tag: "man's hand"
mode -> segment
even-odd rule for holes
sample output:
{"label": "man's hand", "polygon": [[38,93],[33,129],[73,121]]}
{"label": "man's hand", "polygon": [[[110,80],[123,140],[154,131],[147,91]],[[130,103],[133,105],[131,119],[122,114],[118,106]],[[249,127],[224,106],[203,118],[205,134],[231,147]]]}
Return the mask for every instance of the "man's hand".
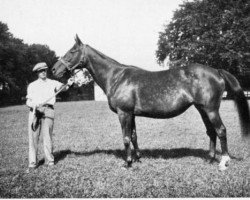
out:
{"label": "man's hand", "polygon": [[68,78],[67,85],[70,86],[74,83],[74,78],[70,78],[69,80]]}
{"label": "man's hand", "polygon": [[37,114],[43,115],[45,112],[45,107],[44,107],[40,105],[41,106],[36,107],[36,110]]}
{"label": "man's hand", "polygon": [[33,102],[32,102],[27,105],[35,110],[36,108],[41,106],[42,104],[37,103]]}

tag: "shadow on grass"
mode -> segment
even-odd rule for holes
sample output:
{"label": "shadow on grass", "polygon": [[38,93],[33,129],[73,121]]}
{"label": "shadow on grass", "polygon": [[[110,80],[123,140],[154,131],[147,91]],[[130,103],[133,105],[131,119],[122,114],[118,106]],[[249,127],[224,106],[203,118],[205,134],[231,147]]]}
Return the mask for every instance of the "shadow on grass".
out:
{"label": "shadow on grass", "polygon": [[[143,159],[144,158],[161,158],[166,159],[177,158],[190,157],[188,156],[201,158],[205,160],[209,160],[210,158],[207,150],[200,149],[180,148],[176,148],[174,149],[141,149],[140,151]],[[108,149],[106,150],[98,149],[91,151],[86,151],[78,152],[72,151],[68,149],[69,150],[65,150],[59,151],[54,153],[55,160],[55,164],[56,163],[65,158],[68,157],[89,156],[97,154],[104,154],[113,155],[118,158],[124,159],[125,161],[126,156],[125,151],[121,149]],[[217,158],[215,162],[218,162]],[[219,154],[219,152],[216,153]]]}
{"label": "shadow on grass", "polygon": [[[54,160],[55,164],[61,160],[65,159],[65,157],[69,156],[67,155],[72,155],[73,153],[72,151],[68,150],[64,150],[60,151],[54,152]],[[44,158],[39,161],[37,166],[39,167],[40,166],[45,164],[45,160]]]}
{"label": "shadow on grass", "polygon": [[54,153],[54,160],[55,164],[59,162],[61,160],[65,159],[68,155],[72,155],[74,153],[70,150],[61,150],[63,151],[58,151]]}

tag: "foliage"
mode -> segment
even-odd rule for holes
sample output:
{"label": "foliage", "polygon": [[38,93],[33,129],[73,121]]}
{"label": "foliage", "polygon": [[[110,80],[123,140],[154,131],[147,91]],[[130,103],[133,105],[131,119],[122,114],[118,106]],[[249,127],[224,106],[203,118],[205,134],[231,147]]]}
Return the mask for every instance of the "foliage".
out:
{"label": "foliage", "polygon": [[0,104],[13,103],[17,103],[21,101],[21,98],[26,96],[26,92],[27,86],[30,82],[37,78],[35,74],[32,73],[32,69],[36,63],[41,62],[46,62],[50,68],[57,60],[55,52],[49,49],[49,47],[45,45],[35,44],[30,45],[26,44],[20,39],[14,37],[9,31],[7,24],[0,22],[0,87]]}
{"label": "foliage", "polygon": [[160,32],[156,54],[158,62],[162,63],[167,56],[170,58],[171,64],[180,63],[184,65],[191,62],[196,62],[208,65],[215,68],[225,69],[237,76],[244,75],[245,71],[250,70],[250,2],[247,0],[195,0],[191,2],[184,2],[179,9],[175,11],[172,21],[166,26],[164,31]]}

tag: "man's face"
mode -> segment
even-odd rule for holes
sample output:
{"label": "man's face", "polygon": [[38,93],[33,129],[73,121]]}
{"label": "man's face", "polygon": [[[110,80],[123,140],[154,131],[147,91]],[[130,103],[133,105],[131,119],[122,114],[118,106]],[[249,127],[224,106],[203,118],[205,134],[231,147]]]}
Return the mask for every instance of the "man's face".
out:
{"label": "man's face", "polygon": [[40,70],[36,73],[38,73],[38,78],[42,79],[46,79],[47,77],[47,70],[45,69],[41,69],[43,70]]}

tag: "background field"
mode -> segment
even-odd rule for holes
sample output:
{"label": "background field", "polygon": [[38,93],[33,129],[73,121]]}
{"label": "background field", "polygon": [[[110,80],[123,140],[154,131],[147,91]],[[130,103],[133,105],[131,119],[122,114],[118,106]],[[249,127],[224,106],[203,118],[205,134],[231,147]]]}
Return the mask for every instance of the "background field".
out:
{"label": "background field", "polygon": [[[49,168],[43,164],[43,152],[41,144],[38,156],[41,164],[37,170],[30,173],[26,172],[28,164],[28,144],[27,123],[28,111],[25,106],[17,106],[0,108],[0,197],[8,198],[13,197],[41,197],[125,197],[249,197],[250,193],[248,168],[250,160],[245,158],[247,154],[247,147],[243,145],[240,135],[240,131],[237,114],[231,101],[223,101],[220,110],[223,121],[227,128],[229,149],[232,159],[229,169],[223,173],[218,170],[218,163],[210,164],[206,162],[209,139],[206,135],[205,128],[197,111],[192,107],[182,115],[175,118],[164,120],[160,119],[136,118],[139,147],[142,151],[141,163],[133,163],[132,169],[124,169],[124,150],[121,131],[117,116],[109,110],[107,102],[84,101],[82,102],[56,103],[56,118],[54,130],[54,148],[56,163],[55,167]],[[220,159],[220,146],[218,142],[217,147],[217,158]]]}

